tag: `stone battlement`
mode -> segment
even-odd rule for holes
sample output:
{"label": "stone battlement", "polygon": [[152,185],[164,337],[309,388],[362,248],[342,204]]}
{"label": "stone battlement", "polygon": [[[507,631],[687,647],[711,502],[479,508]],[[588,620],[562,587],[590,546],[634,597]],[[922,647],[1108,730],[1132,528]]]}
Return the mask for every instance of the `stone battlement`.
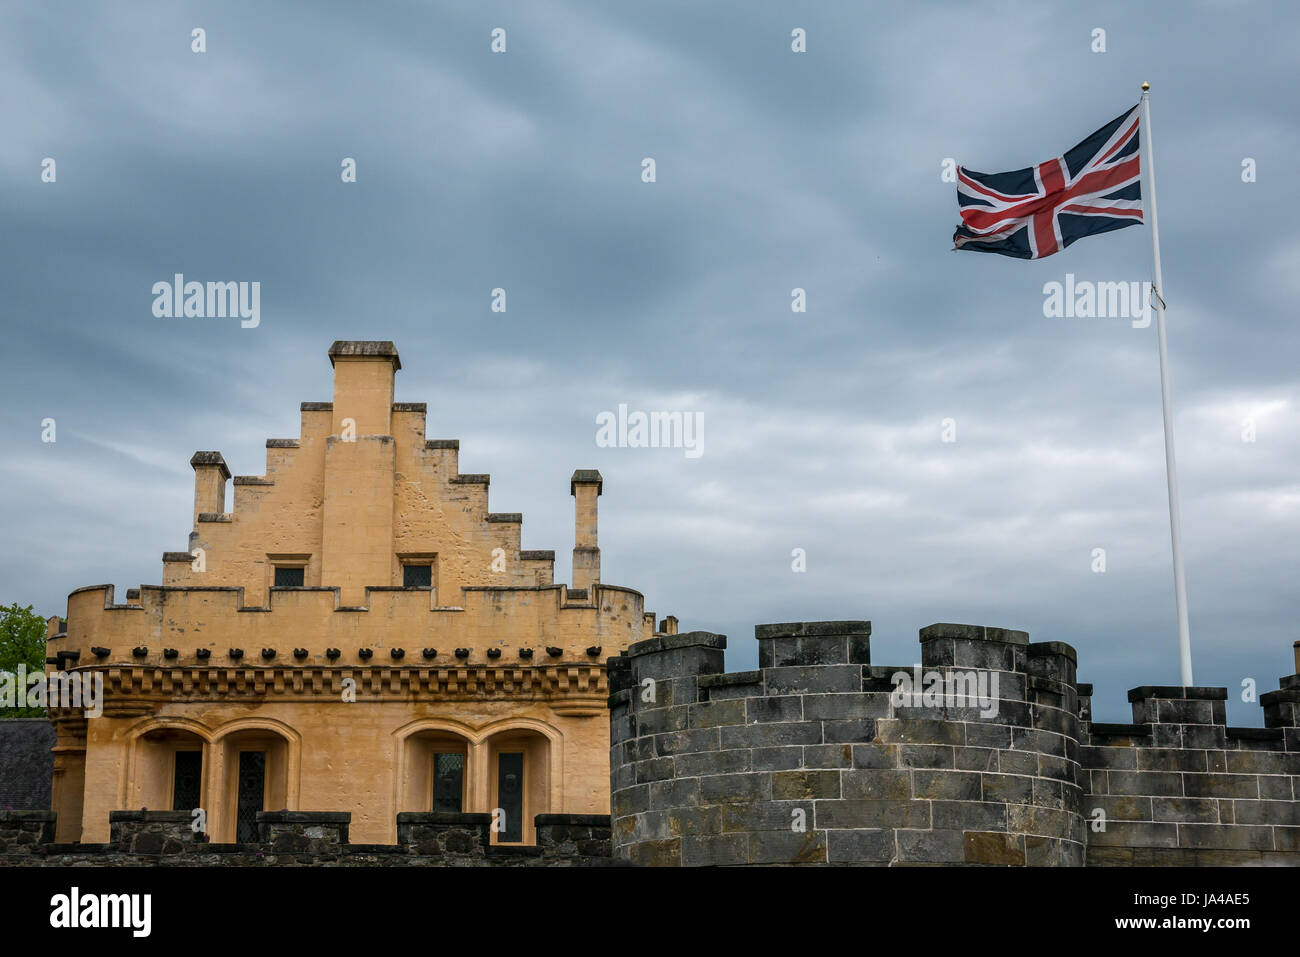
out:
{"label": "stone battlement", "polygon": [[[499,663],[524,658],[519,652],[528,647],[532,661],[595,661],[603,666],[604,657],[587,653],[589,648],[602,648],[607,655],[653,631],[654,616],[645,612],[643,595],[633,589],[595,583],[595,595],[557,584],[544,586],[466,587],[461,591],[461,606],[433,606],[429,589],[383,586],[366,588],[364,606],[345,606],[336,587],[271,588],[265,605],[245,605],[245,590],[239,586],[180,587],[143,585],[127,604],[114,604],[114,585],[97,585],[78,589],[68,597],[68,631],[48,637],[47,655],[76,654],[79,665],[195,665],[204,667],[235,664],[230,649],[240,649],[247,664],[314,663],[320,665],[389,663],[396,648],[406,665]],[[263,660],[263,649],[274,651],[273,659]],[[294,653],[303,645],[308,654],[300,658]],[[560,656],[547,651],[559,647]]]}
{"label": "stone battlement", "polygon": [[1032,642],[1024,631],[940,623],[920,630],[921,667],[872,665],[869,621],[758,625],[759,670],[732,674],[724,672],[725,636],[702,632],[655,636],[609,662],[614,855],[635,863],[671,865],[744,864],[957,864],[1070,866],[1128,864],[1300,864],[1300,676],[1285,677],[1279,690],[1262,696],[1266,728],[1233,728],[1225,725],[1226,688],[1143,687],[1132,690],[1133,725],[1092,724],[1089,686],[1076,681],[1077,652],[1066,643]]}

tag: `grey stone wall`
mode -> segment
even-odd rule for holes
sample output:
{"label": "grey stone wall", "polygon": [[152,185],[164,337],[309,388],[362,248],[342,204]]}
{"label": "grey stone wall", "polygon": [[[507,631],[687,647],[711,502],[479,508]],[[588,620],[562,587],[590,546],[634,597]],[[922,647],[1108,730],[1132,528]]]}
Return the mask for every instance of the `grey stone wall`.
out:
{"label": "grey stone wall", "polygon": [[619,859],[649,865],[770,864],[963,864],[1012,865],[1298,863],[1300,744],[1296,736],[1297,678],[1263,698],[1269,729],[1227,729],[1223,720],[1224,689],[1136,689],[1131,695],[1138,727],[1091,725],[1089,688],[1077,683],[1075,651],[1061,642],[1032,643],[1024,632],[943,623],[920,630],[922,669],[948,679],[998,681],[990,708],[959,701],[894,700],[892,675],[914,669],[871,664],[869,622],[815,622],[758,626],[759,671],[724,674],[725,637],[701,632],[655,637],[611,661],[611,789],[614,853]]}
{"label": "grey stone wall", "polygon": [[[1134,724],[1085,724],[1086,736],[1081,755],[1085,816],[1089,818],[1088,863],[1098,865],[1181,865],[1300,864],[1300,731],[1296,726],[1296,703],[1300,698],[1300,677],[1288,676],[1278,691],[1262,696],[1266,728],[1238,728],[1226,726],[1226,688],[1142,687],[1129,692]],[[1104,817],[1104,828],[1091,823],[1099,814]]]}
{"label": "grey stone wall", "polygon": [[0,859],[34,853],[38,845],[48,845],[53,841],[56,816],[53,811],[21,810],[0,810]]}
{"label": "grey stone wall", "polygon": [[616,866],[610,847],[610,819],[606,816],[578,815],[538,815],[535,822],[539,842],[535,846],[505,847],[490,844],[490,816],[485,814],[398,814],[398,843],[391,845],[360,845],[348,843],[348,812],[263,812],[258,815],[259,843],[214,845],[197,839],[190,829],[190,813],[166,811],[112,811],[109,844],[54,844],[55,813],[51,811],[0,812],[0,866],[395,866],[428,867]]}

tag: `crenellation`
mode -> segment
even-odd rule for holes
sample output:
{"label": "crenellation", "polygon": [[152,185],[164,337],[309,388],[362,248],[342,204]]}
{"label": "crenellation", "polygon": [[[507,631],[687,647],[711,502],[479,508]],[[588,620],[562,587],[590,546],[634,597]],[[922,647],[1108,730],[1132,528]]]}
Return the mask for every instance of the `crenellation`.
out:
{"label": "crenellation", "polygon": [[551,587],[554,583],[554,568],[555,552],[550,550],[521,550],[519,554],[522,572],[527,584],[543,587]]}
{"label": "crenellation", "polygon": [[760,667],[812,666],[825,665],[870,665],[870,622],[847,621],[843,622],[773,624],[756,627]]}
{"label": "crenellation", "polygon": [[[1078,682],[1076,649],[1010,629],[941,622],[920,629],[917,659],[898,668],[871,662],[871,622],[854,620],[757,625],[758,669],[727,674],[724,635],[678,629],[677,618],[650,613],[640,592],[602,582],[597,510],[604,479],[595,468],[574,470],[573,582],[554,582],[555,551],[522,548],[522,514],[489,511],[489,475],[458,472],[459,441],[425,439],[427,405],[393,401],[398,355],[391,341],[335,342],[333,402],[302,404],[302,437],[267,441],[265,476],[231,476],[220,452],[194,453],[195,499],[189,552],[164,552],[162,584],[131,589],[120,606],[110,584],[72,592],[66,622],[47,622],[47,667],[104,677],[103,716],[55,707],[58,822],[12,820],[15,847],[51,823],[56,840],[104,848],[103,859],[153,852],[193,860],[205,853],[175,846],[185,812],[122,812],[123,808],[170,807],[187,751],[202,768],[184,805],[203,802],[214,848],[262,847],[294,859],[590,860],[607,840],[608,861],[676,866],[796,864],[1070,866],[1300,863],[1300,673],[1260,696],[1265,728],[1228,727],[1226,688],[1142,686],[1131,690],[1132,724],[1093,723],[1091,685]],[[245,752],[260,753],[260,828],[252,834],[234,788]],[[510,804],[511,836],[486,828],[490,809]],[[365,769],[358,780],[339,780],[341,765]]]}
{"label": "crenellation", "polygon": [[[814,622],[756,626],[760,669],[731,675],[721,670],[725,638],[697,632],[678,646],[660,637],[630,645],[624,656],[611,661],[611,797],[615,856],[626,861],[686,866],[720,863],[938,864],[1038,866],[1102,866],[1139,861],[1184,864],[1223,863],[1300,864],[1296,846],[1300,757],[1289,729],[1228,729],[1223,719],[1225,688],[1139,688],[1130,692],[1136,723],[1125,725],[1091,723],[1092,686],[1076,682],[1077,652],[1067,643],[1030,641],[1026,632],[947,623],[922,628],[920,665],[894,668],[870,664],[867,622]],[[723,833],[672,829],[689,810],[692,821],[722,813]]]}
{"label": "crenellation", "polygon": [[460,475],[460,439],[452,438],[427,438],[422,446],[412,450],[418,465],[412,469],[412,473],[420,472],[421,493],[436,498],[443,484],[450,484],[451,480]]}
{"label": "crenellation", "polygon": [[1265,727],[1270,728],[1295,729],[1300,728],[1300,685],[1296,680],[1299,676],[1290,676],[1279,690],[1269,692],[1260,696],[1260,701],[1265,713]]}
{"label": "crenellation", "polygon": [[763,678],[760,671],[716,674],[702,674],[697,677],[697,686],[701,701],[713,701],[748,698],[762,695]]}

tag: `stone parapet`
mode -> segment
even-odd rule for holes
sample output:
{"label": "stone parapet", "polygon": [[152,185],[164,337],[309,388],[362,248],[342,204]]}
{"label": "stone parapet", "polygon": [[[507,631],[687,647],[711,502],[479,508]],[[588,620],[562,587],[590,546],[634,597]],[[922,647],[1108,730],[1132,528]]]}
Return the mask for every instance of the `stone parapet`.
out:
{"label": "stone parapet", "polygon": [[646,865],[832,864],[1101,865],[1121,863],[1300,863],[1300,742],[1295,738],[1292,679],[1263,699],[1269,728],[1227,728],[1224,718],[1225,689],[1143,687],[1132,691],[1133,725],[1091,723],[1091,685],[1077,683],[1077,652],[1065,642],[1032,642],[1024,631],[945,623],[922,628],[920,664],[895,668],[870,663],[870,622],[841,621],[759,625],[759,670],[728,675],[723,668],[725,637],[699,632],[638,642],[609,664],[614,857]]}
{"label": "stone parapet", "polygon": [[0,866],[400,866],[417,867],[612,866],[621,863],[611,858],[610,819],[606,815],[545,814],[535,817],[536,845],[491,845],[489,814],[402,813],[397,816],[398,844],[352,844],[348,842],[349,812],[262,811],[258,815],[259,840],[253,843],[213,844],[198,839],[189,829],[190,812],[146,811],[111,812],[113,841],[101,844],[54,844],[55,812],[0,811]]}

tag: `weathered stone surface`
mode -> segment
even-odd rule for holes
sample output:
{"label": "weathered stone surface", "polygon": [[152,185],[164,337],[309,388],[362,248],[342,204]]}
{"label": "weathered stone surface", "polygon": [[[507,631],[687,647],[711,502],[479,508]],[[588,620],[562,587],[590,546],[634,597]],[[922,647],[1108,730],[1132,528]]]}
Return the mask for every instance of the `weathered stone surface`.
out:
{"label": "weathered stone surface", "polygon": [[389,845],[339,843],[349,815],[345,812],[264,812],[260,825],[271,839],[247,844],[215,844],[194,840],[188,812],[128,811],[113,813],[113,844],[56,844],[45,839],[53,832],[54,812],[0,812],[0,865],[63,866],[384,866],[507,866],[610,866],[627,864],[611,856],[611,819],[605,815],[571,814],[541,814],[533,822],[539,841],[533,846],[489,844],[490,814],[402,813],[396,825],[402,841]]}
{"label": "weathered stone surface", "polygon": [[[760,670],[735,677],[712,672],[706,689],[674,691],[673,706],[690,710],[690,721],[652,721],[613,755],[614,807],[636,816],[613,832],[617,859],[672,864],[790,863],[1018,866],[1300,864],[1300,736],[1293,728],[1227,729],[1223,715],[1224,689],[1143,688],[1133,691],[1134,725],[1091,724],[1091,686],[1076,684],[1074,648],[1057,642],[1030,643],[1024,633],[962,625],[934,625],[922,632],[922,660],[945,680],[964,668],[972,672],[941,687],[977,687],[980,673],[997,672],[996,706],[946,698],[894,701],[892,669],[863,662],[858,686],[846,679],[855,653],[842,623],[798,623],[760,628]],[[711,807],[721,811],[722,842],[697,829]],[[616,764],[623,759],[654,783],[634,788]],[[703,694],[743,686],[745,695],[720,702]],[[1286,721],[1291,712],[1266,703],[1266,720]],[[661,657],[655,664],[660,680],[676,680]],[[634,649],[627,660],[634,680],[641,668]],[[669,754],[677,766],[655,764],[653,756]],[[643,752],[642,741],[653,741],[653,755]]]}

